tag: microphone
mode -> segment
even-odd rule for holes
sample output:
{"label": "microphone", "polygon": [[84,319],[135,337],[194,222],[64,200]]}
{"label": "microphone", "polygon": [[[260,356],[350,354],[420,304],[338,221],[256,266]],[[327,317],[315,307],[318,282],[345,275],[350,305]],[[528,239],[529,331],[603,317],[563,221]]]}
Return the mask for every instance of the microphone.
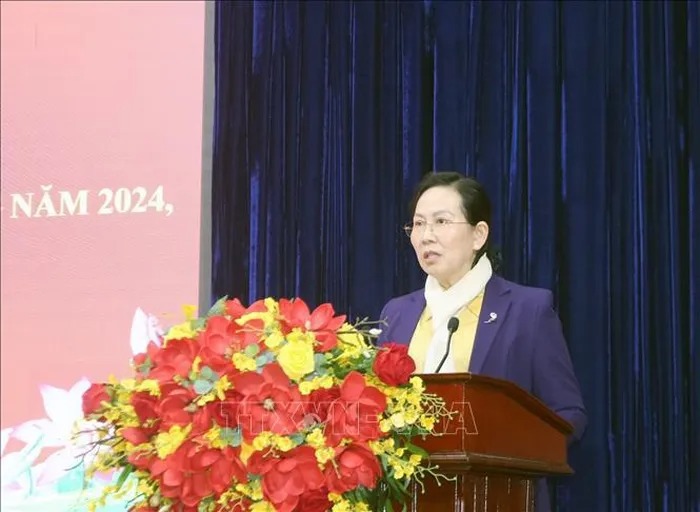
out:
{"label": "microphone", "polygon": [[452,335],[455,333],[459,326],[459,319],[455,317],[451,317],[448,322],[447,326],[449,333],[447,340],[447,344],[445,353],[435,371],[435,373],[439,373],[450,351]]}

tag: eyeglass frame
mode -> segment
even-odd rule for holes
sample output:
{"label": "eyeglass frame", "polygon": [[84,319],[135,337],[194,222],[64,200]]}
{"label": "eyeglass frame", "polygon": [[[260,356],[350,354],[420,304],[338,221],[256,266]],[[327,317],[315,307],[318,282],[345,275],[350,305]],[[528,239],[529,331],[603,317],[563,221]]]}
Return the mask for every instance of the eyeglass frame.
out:
{"label": "eyeglass frame", "polygon": [[[434,222],[423,221],[426,227],[420,229],[424,232],[429,226],[434,234],[436,231],[435,226],[442,228],[455,224],[472,224],[467,221],[455,221],[448,219],[438,219]],[[415,228],[414,226],[415,221],[413,221],[405,224],[402,228],[403,230],[410,239]]]}

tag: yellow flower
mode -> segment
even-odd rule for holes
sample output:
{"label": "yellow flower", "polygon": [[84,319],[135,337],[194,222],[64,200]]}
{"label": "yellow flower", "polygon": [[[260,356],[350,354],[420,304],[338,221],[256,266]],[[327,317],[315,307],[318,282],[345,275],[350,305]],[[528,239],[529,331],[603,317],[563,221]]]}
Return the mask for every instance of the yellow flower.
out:
{"label": "yellow flower", "polygon": [[307,381],[302,381],[299,385],[299,390],[302,395],[308,395],[316,389],[316,385],[315,380]]}
{"label": "yellow flower", "polygon": [[142,381],[135,386],[135,391],[146,392],[150,395],[155,396],[160,396],[161,393],[158,381],[153,379],[147,379]]}
{"label": "yellow flower", "polygon": [[404,419],[406,424],[412,425],[419,419],[419,415],[417,411],[414,409],[407,409],[404,413]]}
{"label": "yellow flower", "polygon": [[333,505],[332,512],[352,512],[352,505],[349,501],[345,500],[343,500]]}
{"label": "yellow flower", "polygon": [[219,379],[217,380],[213,387],[213,391],[219,399],[223,401],[225,398],[225,391],[226,391],[232,388],[232,385],[228,379],[228,375],[224,375]]}
{"label": "yellow flower", "polygon": [[275,508],[270,502],[264,501],[255,503],[248,509],[252,512],[276,512]]}
{"label": "yellow flower", "polygon": [[274,299],[270,297],[268,297],[264,299],[264,304],[268,311],[277,315],[279,311],[279,306],[278,302]]}
{"label": "yellow flower", "polygon": [[274,349],[280,346],[284,340],[284,335],[277,329],[273,329],[265,338],[265,344],[269,349]]}
{"label": "yellow flower", "polygon": [[336,493],[329,493],[328,496],[329,501],[330,501],[333,503],[337,503],[343,500],[342,496]]}
{"label": "yellow flower", "polygon": [[262,489],[261,489],[259,480],[251,482],[250,484],[240,484],[240,483],[235,486],[235,490],[240,493],[250,498],[255,501],[262,501],[263,499]]}
{"label": "yellow flower", "polygon": [[313,346],[316,340],[313,332],[309,331],[303,331],[298,328],[294,328],[287,336],[287,340],[292,343],[297,342],[303,342],[311,346]]}
{"label": "yellow flower", "polygon": [[409,381],[415,391],[422,393],[425,389],[423,381],[420,377],[416,376],[412,376]]}
{"label": "yellow flower", "polygon": [[222,401],[225,399],[225,391],[232,388],[232,385],[228,379],[228,375],[224,375],[214,383],[212,389],[207,393],[199,397],[195,402],[197,405],[202,406],[207,403],[212,402],[217,398]]}
{"label": "yellow flower", "polygon": [[227,446],[227,442],[221,438],[221,429],[218,425],[214,424],[212,428],[206,432],[204,436],[207,441],[212,448],[220,449]]}
{"label": "yellow flower", "polygon": [[306,436],[306,442],[311,446],[315,448],[320,448],[325,446],[326,442],[322,429],[316,428]]}
{"label": "yellow flower", "polygon": [[419,420],[420,426],[428,430],[432,430],[434,427],[435,421],[435,417],[426,415],[421,415]]}
{"label": "yellow flower", "polygon": [[254,312],[246,314],[235,320],[237,324],[242,326],[251,321],[258,319],[263,320],[266,329],[274,324],[278,315],[278,306],[277,302],[270,298],[266,298],[264,303],[268,311]]}
{"label": "yellow flower", "polygon": [[335,382],[331,375],[323,375],[323,376],[314,378],[309,381],[302,381],[299,385],[299,390],[302,395],[309,395],[312,391],[323,388],[324,389],[328,389],[332,388]]}
{"label": "yellow flower", "polygon": [[335,455],[335,449],[328,447],[326,448],[320,448],[315,450],[315,455],[317,460],[319,464],[323,466],[327,462],[333,459]]}
{"label": "yellow flower", "polygon": [[384,453],[391,453],[394,451],[395,443],[393,438],[389,438],[384,440],[372,441],[369,442],[370,447],[374,453],[378,455]]}
{"label": "yellow flower", "polygon": [[125,379],[121,379],[120,385],[123,389],[123,391],[128,391],[126,392],[134,391],[136,386],[136,380],[133,378],[129,378]]}
{"label": "yellow flower", "polygon": [[262,451],[273,443],[272,442],[273,434],[270,432],[264,432],[255,437],[252,443],[252,447],[257,451]]}
{"label": "yellow flower", "polygon": [[284,452],[289,451],[296,446],[294,443],[289,437],[283,436],[275,436],[274,441],[275,446],[280,450]]}
{"label": "yellow flower", "polygon": [[221,494],[217,500],[217,504],[226,505],[234,501],[239,500],[242,496],[238,493],[232,490],[227,490]]}
{"label": "yellow flower", "polygon": [[186,320],[192,320],[196,318],[197,314],[197,306],[195,305],[190,304],[188,305],[183,305],[182,308],[183,313]]}
{"label": "yellow flower", "polygon": [[278,362],[288,377],[294,380],[299,380],[313,371],[315,366],[313,346],[305,341],[297,340],[289,340],[280,350],[278,357]]}
{"label": "yellow flower", "polygon": [[395,428],[400,428],[405,426],[406,423],[403,412],[398,412],[391,415],[390,420],[392,424]]}
{"label": "yellow flower", "polygon": [[326,374],[314,380],[318,381],[319,387],[325,389],[329,389],[333,387],[334,385],[334,378],[330,375]]}
{"label": "yellow flower", "polygon": [[270,432],[263,432],[254,439],[252,443],[252,449],[255,451],[262,451],[269,447],[276,448],[284,452],[289,451],[295,447],[295,443],[288,436],[276,435]]}
{"label": "yellow flower", "polygon": [[166,342],[175,339],[183,339],[192,338],[197,335],[198,331],[192,328],[190,321],[187,321],[180,324],[178,324],[170,328],[164,338],[164,342]]}
{"label": "yellow flower", "polygon": [[363,502],[357,502],[353,503],[343,498],[336,502],[332,509],[332,512],[371,512],[371,510],[367,504]]}
{"label": "yellow flower", "polygon": [[246,442],[242,442],[241,447],[240,458],[243,463],[247,463],[248,459],[252,455],[254,451],[256,451],[252,445]]}
{"label": "yellow flower", "polygon": [[159,433],[156,437],[154,442],[157,452],[159,458],[163,459],[177,450],[186,439],[190,432],[193,425],[188,425],[183,428],[178,425],[174,425],[166,432]]}
{"label": "yellow flower", "polygon": [[155,493],[155,482],[150,482],[143,480],[139,480],[137,487],[137,493],[140,495],[144,495],[148,497]]}
{"label": "yellow flower", "polygon": [[341,327],[337,336],[341,353],[337,358],[341,362],[361,357],[364,352],[368,350],[368,346],[363,336],[352,326],[346,323]]}
{"label": "yellow flower", "polygon": [[385,433],[390,431],[392,428],[392,424],[390,420],[386,419],[382,419],[380,422],[380,430]]}
{"label": "yellow flower", "polygon": [[248,356],[243,353],[238,352],[233,355],[232,360],[233,364],[238,370],[243,371],[253,371],[257,369],[257,364],[254,358]]}
{"label": "yellow flower", "polygon": [[341,343],[353,346],[359,346],[366,347],[365,338],[350,324],[344,323],[341,327],[338,332],[338,338]]}

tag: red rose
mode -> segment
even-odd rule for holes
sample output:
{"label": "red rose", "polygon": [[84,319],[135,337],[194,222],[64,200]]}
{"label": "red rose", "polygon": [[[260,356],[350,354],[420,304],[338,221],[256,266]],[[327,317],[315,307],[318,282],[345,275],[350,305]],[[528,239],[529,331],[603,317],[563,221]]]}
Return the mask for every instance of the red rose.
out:
{"label": "red rose", "polygon": [[87,416],[95,413],[102,409],[102,403],[105,402],[111,403],[111,397],[106,386],[103,384],[93,384],[84,392],[82,399],[82,405],[83,413]]}
{"label": "red rose", "polygon": [[277,457],[264,457],[263,452],[255,452],[249,461],[249,470],[262,476],[262,490],[266,499],[273,503],[278,512],[291,512],[297,510],[303,496],[309,491],[319,490],[324,485],[324,476],[318,466],[314,449],[309,446],[300,446]]}
{"label": "red rose", "polygon": [[358,441],[373,440],[380,437],[379,420],[387,405],[385,395],[377,388],[366,385],[364,377],[359,373],[354,371],[346,376],[340,388],[340,398],[331,404],[325,429],[325,434],[330,443],[337,444],[344,438],[350,438]]}
{"label": "red rose", "polygon": [[408,346],[391,342],[384,345],[380,348],[373,365],[373,371],[383,382],[391,386],[398,386],[406,384],[409,380],[416,368],[414,360],[408,354]]}
{"label": "red rose", "polygon": [[326,512],[332,507],[332,503],[328,498],[329,491],[325,486],[323,488],[311,491],[308,491],[301,495],[299,499],[299,505],[296,510],[298,512]]}
{"label": "red rose", "polygon": [[340,449],[335,458],[335,464],[328,464],[326,468],[326,475],[330,492],[341,494],[361,486],[371,489],[375,487],[381,474],[381,468],[378,459],[370,449],[364,444],[352,444]]}

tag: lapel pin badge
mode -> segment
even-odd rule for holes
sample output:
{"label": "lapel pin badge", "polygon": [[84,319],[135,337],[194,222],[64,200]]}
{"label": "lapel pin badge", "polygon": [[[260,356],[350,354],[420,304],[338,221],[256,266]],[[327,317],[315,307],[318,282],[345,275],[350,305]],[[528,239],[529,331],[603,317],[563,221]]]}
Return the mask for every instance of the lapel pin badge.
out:
{"label": "lapel pin badge", "polygon": [[498,316],[495,312],[491,312],[490,314],[489,312],[489,318],[483,322],[486,324],[490,324],[489,323],[495,322]]}

